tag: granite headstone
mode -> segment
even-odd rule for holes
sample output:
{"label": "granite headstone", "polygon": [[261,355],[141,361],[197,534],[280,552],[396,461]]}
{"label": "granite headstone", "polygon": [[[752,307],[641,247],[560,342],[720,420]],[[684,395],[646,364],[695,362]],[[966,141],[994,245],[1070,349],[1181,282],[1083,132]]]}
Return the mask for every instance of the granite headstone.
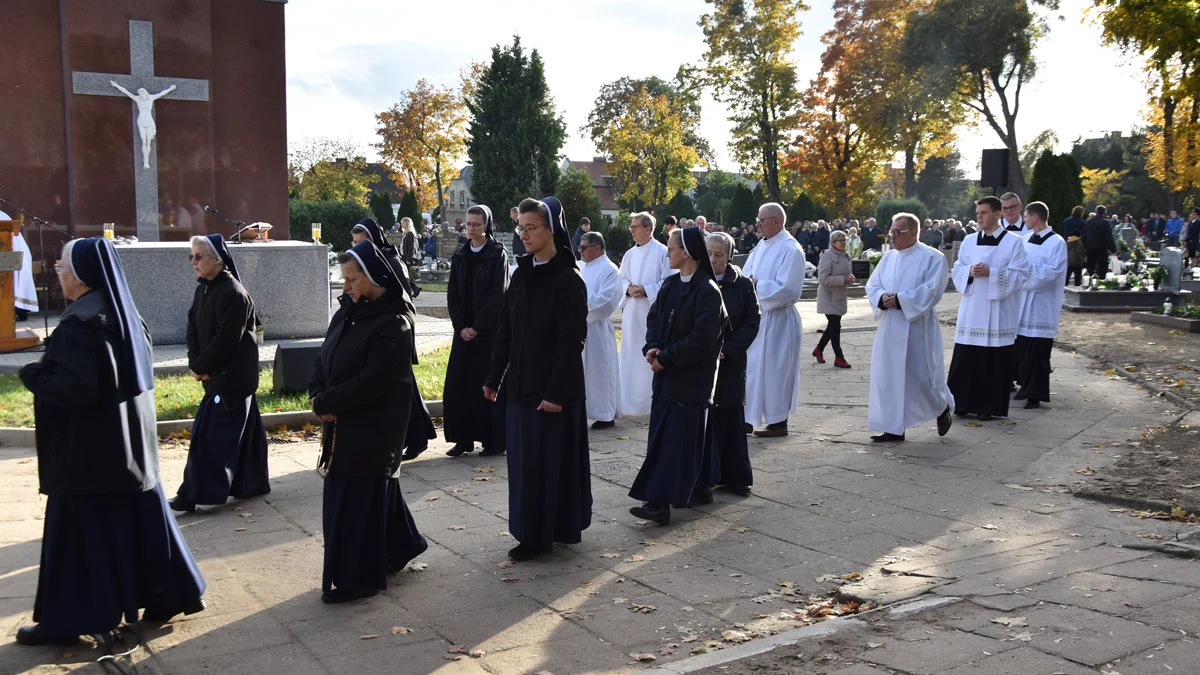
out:
{"label": "granite headstone", "polygon": [[1176,292],[1180,291],[1180,284],[1182,265],[1182,254],[1181,249],[1173,247],[1165,247],[1160,252],[1160,266],[1167,270],[1167,278],[1160,286],[1160,290]]}

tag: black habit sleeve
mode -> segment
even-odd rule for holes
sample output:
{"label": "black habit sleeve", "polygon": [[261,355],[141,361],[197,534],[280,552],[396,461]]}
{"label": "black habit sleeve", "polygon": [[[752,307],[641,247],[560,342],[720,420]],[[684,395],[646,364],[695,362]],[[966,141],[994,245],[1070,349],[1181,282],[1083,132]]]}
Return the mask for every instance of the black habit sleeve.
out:
{"label": "black habit sleeve", "polygon": [[586,286],[579,272],[564,275],[564,281],[556,290],[556,335],[552,369],[544,400],[552,403],[561,404],[566,400],[567,392],[578,387],[567,381],[582,371],[582,354],[586,337],[587,299]]}
{"label": "black habit sleeve", "polygon": [[481,335],[485,336],[493,334],[498,326],[509,267],[506,251],[501,247],[498,259],[487,271],[488,275],[488,288],[486,300],[479,308],[475,316],[474,329]]}
{"label": "black habit sleeve", "polygon": [[313,412],[317,414],[336,414],[365,407],[377,400],[381,392],[386,390],[405,377],[405,369],[410,366],[410,356],[402,338],[406,320],[394,316],[368,342],[368,351],[364,367],[353,377],[338,384],[325,383],[325,388],[312,399]]}
{"label": "black habit sleeve", "polygon": [[744,361],[749,347],[758,334],[761,320],[761,313],[753,283],[742,283],[740,278],[737,285],[741,288],[741,301],[743,312],[742,322],[731,333],[725,340],[722,349],[727,359],[732,357]]}
{"label": "black habit sleeve", "polygon": [[252,307],[248,297],[231,287],[224,295],[218,308],[220,316],[215,334],[202,349],[193,355],[189,344],[189,367],[193,372],[202,375],[220,372],[222,365],[228,363],[235,355],[237,346],[246,330],[252,314]]}
{"label": "black habit sleeve", "polygon": [[494,391],[498,391],[509,365],[510,347],[512,338],[511,325],[510,297],[514,290],[514,286],[510,286],[508,290],[502,294],[496,337],[493,344],[490,369],[485,386]]}
{"label": "black habit sleeve", "polygon": [[99,351],[100,346],[87,329],[78,322],[70,321],[59,324],[41,361],[26,365],[20,371],[19,376],[24,385],[30,390],[38,401],[64,408],[76,408],[95,405],[100,395],[99,386],[99,363],[110,364],[110,359]]}
{"label": "black habit sleeve", "polygon": [[705,278],[694,280],[698,287],[691,290],[696,296],[694,303],[694,313],[691,330],[688,334],[660,349],[658,361],[665,368],[685,367],[702,363],[706,358],[710,358],[722,338],[726,319],[722,316],[723,302],[720,292],[711,281]]}

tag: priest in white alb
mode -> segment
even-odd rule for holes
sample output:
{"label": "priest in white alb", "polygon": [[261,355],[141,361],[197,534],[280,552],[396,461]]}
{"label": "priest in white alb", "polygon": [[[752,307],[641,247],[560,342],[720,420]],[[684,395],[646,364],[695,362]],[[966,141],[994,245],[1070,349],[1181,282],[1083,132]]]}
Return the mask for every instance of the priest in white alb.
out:
{"label": "priest in white alb", "polygon": [[1041,202],[1033,202],[1026,206],[1023,219],[1030,232],[1024,238],[1024,249],[1030,265],[1029,278],[1023,288],[1021,311],[1014,348],[1019,389],[1014,399],[1025,401],[1024,409],[1040,408],[1040,403],[1049,401],[1050,389],[1049,381],[1053,343],[1057,333],[1065,290],[1062,280],[1067,271],[1067,249],[1065,240],[1048,226],[1049,216],[1047,205]]}
{"label": "priest in white alb", "polygon": [[[14,273],[14,307],[16,320],[21,321],[28,319],[29,313],[38,311],[38,298],[32,272],[32,258],[30,248],[21,233],[21,227],[19,221],[15,221],[12,239],[12,251],[23,253],[23,261],[21,269]],[[0,211],[0,220],[13,220],[7,213]]]}
{"label": "priest in white alb", "polygon": [[904,441],[906,429],[936,418],[939,435],[945,435],[950,427],[954,400],[946,383],[942,335],[936,309],[946,287],[948,269],[945,255],[918,241],[919,221],[914,214],[900,213],[893,217],[890,231],[892,247],[879,261],[867,282],[866,291],[875,317],[879,324],[872,351],[868,427],[883,432],[870,438],[877,442]]}
{"label": "priest in white alb", "polygon": [[621,300],[621,285],[618,268],[607,258],[603,236],[596,232],[590,231],[582,234],[578,248],[581,260],[581,272],[586,285],[588,307],[586,340],[583,355],[585,375],[586,415],[593,421],[592,430],[612,428],[619,413],[619,374],[614,325],[611,318]]}
{"label": "priest in white alb", "polygon": [[622,346],[618,354],[620,391],[619,399],[621,415],[649,415],[651,408],[653,372],[641,353],[646,341],[647,317],[663,281],[674,272],[670,267],[666,246],[654,239],[655,217],[649,213],[641,212],[632,215],[629,228],[636,245],[625,253],[619,270],[622,317]]}
{"label": "priest in white alb", "polygon": [[1030,267],[1025,252],[1024,241],[1017,233],[1004,230],[999,223],[1001,200],[990,195],[975,202],[979,231],[965,239],[952,272],[953,281],[962,296],[957,318],[954,349],[947,383],[954,397],[956,415],[976,414],[983,421],[1008,414],[1010,389],[1013,377],[1013,348],[1020,316],[1022,291],[1029,276]]}
{"label": "priest in white alb", "polygon": [[766,428],[753,432],[757,437],[786,437],[788,415],[797,408],[799,399],[799,380],[802,349],[802,326],[800,313],[796,305],[803,290],[806,260],[799,244],[785,229],[786,212],[779,203],[767,203],[760,207],[756,223],[763,238],[750,253],[742,273],[755,284],[761,312],[760,329],[747,354],[746,425],[752,426],[766,423]]}

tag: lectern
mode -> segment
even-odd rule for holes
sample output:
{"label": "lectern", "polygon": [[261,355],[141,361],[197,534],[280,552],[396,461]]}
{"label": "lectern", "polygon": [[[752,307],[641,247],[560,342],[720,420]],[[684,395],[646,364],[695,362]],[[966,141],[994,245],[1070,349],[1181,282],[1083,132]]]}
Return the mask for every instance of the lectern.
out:
{"label": "lectern", "polygon": [[32,331],[26,329],[16,330],[14,302],[15,272],[21,270],[24,262],[24,253],[14,252],[12,243],[14,231],[19,231],[19,223],[9,220],[0,220],[0,352],[10,352],[29,348],[38,345],[42,339]]}

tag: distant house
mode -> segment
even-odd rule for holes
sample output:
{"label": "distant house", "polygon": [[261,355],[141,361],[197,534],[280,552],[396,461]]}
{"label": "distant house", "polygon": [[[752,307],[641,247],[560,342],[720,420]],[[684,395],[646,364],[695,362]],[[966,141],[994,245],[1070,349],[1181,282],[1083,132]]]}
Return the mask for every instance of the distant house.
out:
{"label": "distant house", "polygon": [[376,179],[369,184],[370,190],[377,193],[388,193],[394,211],[398,208],[404,193],[404,188],[398,186],[391,176],[391,168],[381,163],[367,163],[366,173],[375,175]]}
{"label": "distant house", "polygon": [[[446,188],[446,213],[442,215],[442,220],[453,223],[460,219],[465,220],[467,208],[474,202],[470,191],[473,174],[473,166],[467,165],[461,169],[459,176],[450,182]],[[497,212],[497,209],[493,208],[493,213]]]}
{"label": "distant house", "polygon": [[[601,215],[609,218],[614,224],[617,220],[619,215],[619,206],[615,197],[613,187],[613,178],[608,171],[606,159],[602,156],[596,156],[590,161],[575,161],[564,159],[559,168],[564,171],[568,168],[573,168],[587,174],[591,179],[593,187],[599,200]],[[570,223],[572,227],[576,224]]]}

